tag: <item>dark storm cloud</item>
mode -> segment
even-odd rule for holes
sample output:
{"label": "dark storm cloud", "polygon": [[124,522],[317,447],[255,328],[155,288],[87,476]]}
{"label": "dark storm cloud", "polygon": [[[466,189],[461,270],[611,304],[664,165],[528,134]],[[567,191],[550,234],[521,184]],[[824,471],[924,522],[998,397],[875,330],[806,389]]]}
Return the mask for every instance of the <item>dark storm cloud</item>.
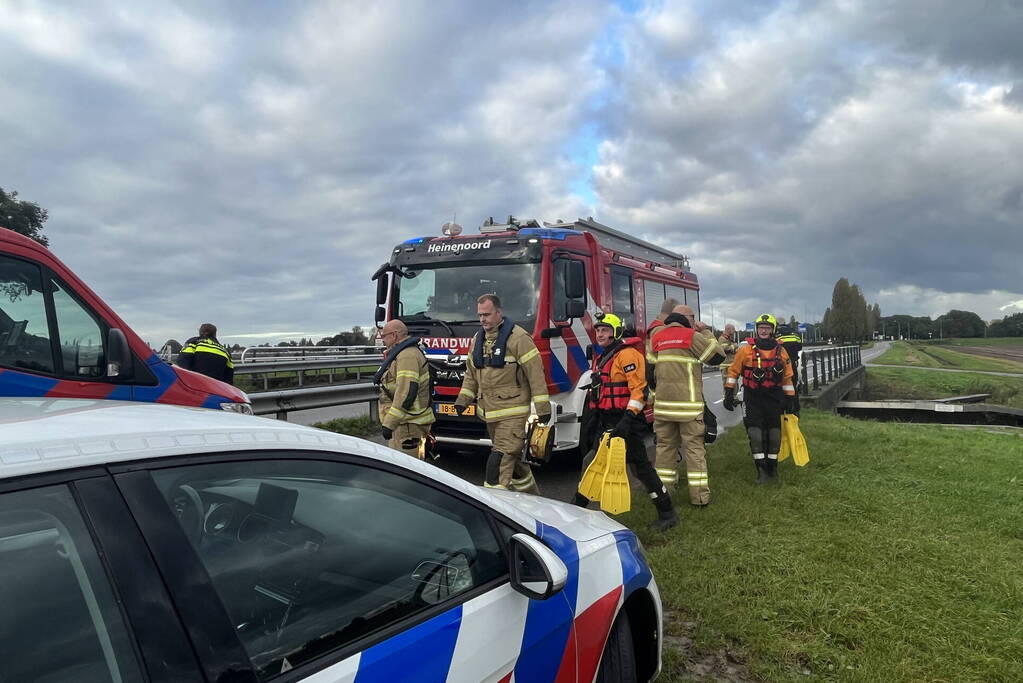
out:
{"label": "dark storm cloud", "polygon": [[602,83],[590,49],[610,10],[585,0],[550,6],[546,3],[320,3],[283,8],[272,3],[97,5],[79,14],[35,4],[15,5],[0,31],[0,95],[17,104],[0,114],[0,134],[9,141],[1,183],[50,209],[50,246],[152,342],[188,334],[200,319],[215,320],[226,335],[270,330],[330,333],[372,317],[370,276],[396,241],[434,231],[456,211],[468,226],[493,213],[578,214],[587,210],[566,188],[580,169],[560,151],[581,123],[587,99]]}
{"label": "dark storm cloud", "polygon": [[[944,293],[973,302],[983,317],[996,317],[997,307],[1019,295],[1017,256],[1023,251],[1018,194],[1023,164],[1017,152],[1023,142],[1023,114],[1009,103],[1021,74],[1020,53],[1012,39],[1023,25],[1017,6],[988,2],[981,12],[968,3],[782,3],[767,13],[739,22],[700,3],[667,3],[643,12],[625,38],[628,61],[617,73],[623,93],[608,117],[614,123],[595,174],[602,217],[689,253],[705,287],[704,302],[714,301],[742,321],[762,310],[820,313],[830,302],[831,285],[842,275],[860,284],[871,296],[921,315],[943,312]],[[686,44],[681,36],[704,36]]]}

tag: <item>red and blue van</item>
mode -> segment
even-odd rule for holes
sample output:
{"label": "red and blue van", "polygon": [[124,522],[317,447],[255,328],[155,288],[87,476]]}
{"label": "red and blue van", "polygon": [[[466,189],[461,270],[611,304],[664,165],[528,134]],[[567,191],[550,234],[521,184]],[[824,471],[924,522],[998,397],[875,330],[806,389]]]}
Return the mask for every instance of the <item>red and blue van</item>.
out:
{"label": "red and blue van", "polygon": [[251,405],[245,393],[223,382],[165,363],[126,323],[46,247],[18,233],[0,227],[0,396],[96,398],[142,401],[202,407],[251,414]]}

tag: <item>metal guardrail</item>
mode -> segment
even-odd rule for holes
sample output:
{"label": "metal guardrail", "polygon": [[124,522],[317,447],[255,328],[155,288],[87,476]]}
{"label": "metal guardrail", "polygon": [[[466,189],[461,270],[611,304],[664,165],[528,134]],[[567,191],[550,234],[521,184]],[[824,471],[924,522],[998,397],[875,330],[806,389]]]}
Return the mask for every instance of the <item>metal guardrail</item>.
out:
{"label": "metal guardrail", "polygon": [[293,411],[363,403],[369,403],[369,415],[374,421],[378,416],[378,389],[371,383],[352,384],[263,392],[249,394],[253,410],[256,415],[275,415],[277,419],[286,421],[288,412]]}
{"label": "metal guardrail", "polygon": [[805,349],[800,353],[801,361],[800,384],[797,390],[801,395],[808,396],[811,391],[817,391],[857,368],[862,367],[861,351],[859,346],[844,346],[815,349]]}
{"label": "metal guardrail", "polygon": [[364,373],[361,368],[371,369],[373,373],[380,365],[382,357],[378,354],[372,355],[355,355],[338,358],[331,360],[293,360],[255,362],[235,365],[235,375],[254,375],[263,380],[263,391],[269,391],[269,376],[274,373],[285,372],[296,372],[298,387],[304,386],[304,373],[308,371],[317,371],[328,370],[328,383],[334,383],[334,375],[333,370],[344,370],[347,377],[350,369],[355,369],[355,380],[361,380]]}
{"label": "metal guardrail", "polygon": [[384,347],[370,344],[357,346],[295,346],[261,347],[248,347],[243,350],[237,361],[241,364],[271,362],[330,360],[351,356],[376,354],[379,359]]}

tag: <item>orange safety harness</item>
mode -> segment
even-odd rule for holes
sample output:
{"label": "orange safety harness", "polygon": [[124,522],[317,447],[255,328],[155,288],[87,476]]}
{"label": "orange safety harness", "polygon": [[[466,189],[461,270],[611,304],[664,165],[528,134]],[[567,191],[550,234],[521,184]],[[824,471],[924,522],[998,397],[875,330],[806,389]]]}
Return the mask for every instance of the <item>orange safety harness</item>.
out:
{"label": "orange safety harness", "polygon": [[773,352],[766,352],[755,345],[751,346],[753,353],[752,364],[744,364],[742,372],[743,383],[745,387],[752,389],[771,389],[781,387],[783,379],[785,367],[781,354],[781,346],[776,344]]}

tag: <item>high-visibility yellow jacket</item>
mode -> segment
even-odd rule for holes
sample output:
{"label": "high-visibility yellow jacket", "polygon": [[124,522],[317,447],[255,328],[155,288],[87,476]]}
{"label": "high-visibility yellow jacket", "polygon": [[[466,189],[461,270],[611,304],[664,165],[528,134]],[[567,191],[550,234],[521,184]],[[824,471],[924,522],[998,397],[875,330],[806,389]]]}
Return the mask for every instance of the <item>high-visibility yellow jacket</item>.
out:
{"label": "high-visibility yellow jacket", "polygon": [[194,337],[187,340],[175,362],[179,366],[228,383],[233,383],[234,365],[228,350],[214,338],[205,337]]}
{"label": "high-visibility yellow jacket", "polygon": [[428,365],[424,355],[418,347],[410,346],[400,351],[381,378],[379,406],[381,424],[389,429],[394,430],[401,424],[414,424],[425,425],[432,424],[435,420],[430,393],[430,374]]}
{"label": "high-visibility yellow jacket", "polygon": [[654,394],[653,407],[654,419],[672,422],[687,422],[703,415],[704,405],[702,386],[702,364],[707,363],[713,365],[720,364],[724,357],[724,350],[709,330],[698,332],[679,323],[674,322],[658,329],[652,336],[649,363],[652,389]]}
{"label": "high-visibility yellow jacket", "polygon": [[455,405],[467,406],[475,402],[478,408],[478,416],[487,423],[510,419],[525,419],[530,413],[530,402],[534,404],[537,414],[550,414],[551,410],[542,359],[529,334],[515,324],[501,353],[504,358],[504,365],[496,368],[488,364],[492,357],[493,343],[498,339],[498,329],[486,333],[483,352],[484,363],[482,367],[477,367],[473,359],[476,340],[474,336],[467,355],[465,376]]}

